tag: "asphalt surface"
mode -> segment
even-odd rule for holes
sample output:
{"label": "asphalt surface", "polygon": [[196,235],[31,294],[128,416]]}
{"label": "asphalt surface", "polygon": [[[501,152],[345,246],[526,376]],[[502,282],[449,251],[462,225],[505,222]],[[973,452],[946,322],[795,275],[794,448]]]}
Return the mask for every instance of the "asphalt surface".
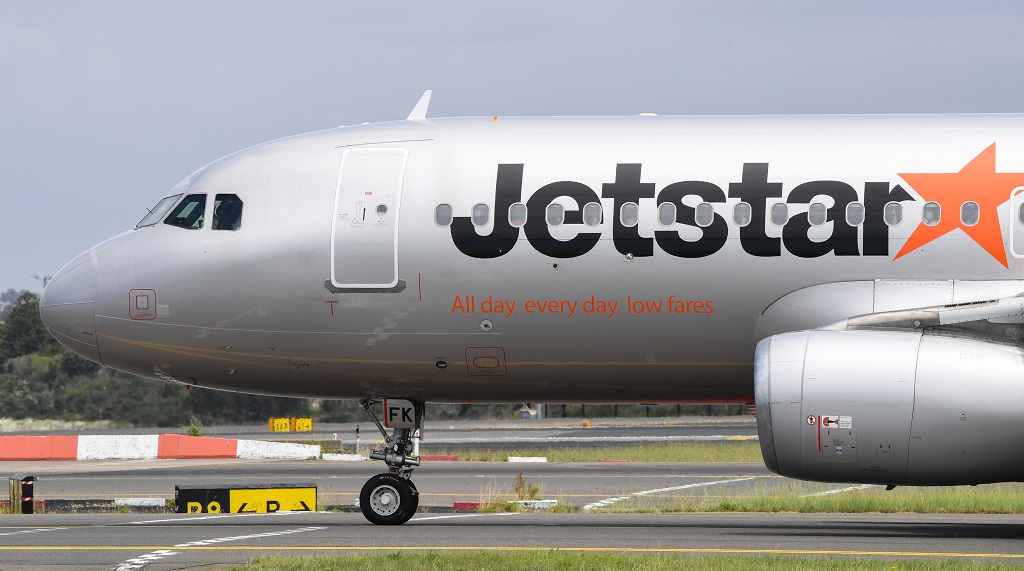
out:
{"label": "asphalt surface", "polygon": [[[707,440],[721,440],[731,438],[756,438],[756,420],[750,416],[720,417],[627,418],[591,420],[588,427],[583,419],[547,419],[527,421],[447,421],[427,422],[423,432],[423,453],[430,455],[431,451],[485,449],[518,450],[543,447],[629,446],[647,442]],[[203,428],[205,436],[225,438],[296,441],[318,441],[336,445],[340,451],[354,452],[357,441],[363,445],[382,440],[372,422],[333,424],[315,423],[312,432],[270,432],[268,426],[216,426]],[[180,429],[135,428],[129,429],[91,428],[79,430],[22,430],[3,434],[34,435],[83,434],[152,434],[160,432],[184,432]]]}
{"label": "asphalt surface", "polygon": [[756,554],[937,559],[966,558],[981,561],[1024,562],[1021,517],[998,516],[964,516],[792,514],[685,514],[663,515],[629,514],[420,514],[400,528],[383,528],[367,524],[358,513],[280,513],[276,514],[203,516],[185,515],[146,517],[132,514],[0,516],[0,569],[144,569],[158,571],[173,569],[208,569],[245,562],[259,555],[315,555],[370,552],[488,550],[503,551],[554,549],[606,552],[688,555]]}
{"label": "asphalt surface", "polygon": [[[795,482],[769,473],[760,462],[722,464],[674,463],[668,458],[662,463],[523,464],[468,462],[425,462],[413,475],[425,510],[399,529],[369,525],[359,513],[195,514],[151,513],[50,513],[27,515],[0,515],[0,569],[214,569],[245,562],[259,555],[315,555],[358,552],[557,549],[686,555],[751,554],[939,559],[951,557],[1024,563],[1024,518],[1017,516],[837,514],[605,514],[589,512],[587,506],[641,506],[652,499],[701,497],[724,500],[781,489],[820,493],[851,488],[847,486]],[[364,480],[384,470],[380,462],[198,460],[147,460],[143,461],[7,462],[0,464],[0,473],[36,475],[36,499],[80,502],[121,498],[172,498],[175,485],[240,485],[317,482],[319,505],[351,510]],[[679,437],[750,438],[754,424],[743,421],[643,421],[631,424],[584,427],[576,422],[550,421],[522,426],[478,426],[458,424],[430,432],[423,453],[445,440],[498,447],[507,438],[547,439],[555,446],[580,446],[592,441],[635,445],[634,438]],[[511,496],[513,482],[521,470],[528,483],[540,486],[542,497],[573,505],[577,513],[476,514],[451,512],[454,501],[487,501]]]}
{"label": "asphalt surface", "polygon": [[[542,497],[581,507],[589,504],[641,491],[679,488],[658,493],[658,497],[690,497],[711,494],[722,497],[750,494],[756,489],[777,485],[792,485],[791,481],[773,475],[760,463],[727,464],[675,463],[542,463],[461,462],[426,462],[413,473],[413,480],[419,490],[421,506],[451,508],[457,501],[484,502],[512,495],[512,485],[521,470],[527,483],[540,486]],[[175,485],[243,485],[317,483],[319,505],[335,507],[353,507],[363,483],[373,475],[386,471],[382,462],[195,460],[138,460],[132,461],[36,462],[5,462],[1,468],[11,473],[36,475],[35,496],[37,500],[85,500],[142,497],[173,498]],[[824,489],[822,484],[803,484],[813,491]]]}

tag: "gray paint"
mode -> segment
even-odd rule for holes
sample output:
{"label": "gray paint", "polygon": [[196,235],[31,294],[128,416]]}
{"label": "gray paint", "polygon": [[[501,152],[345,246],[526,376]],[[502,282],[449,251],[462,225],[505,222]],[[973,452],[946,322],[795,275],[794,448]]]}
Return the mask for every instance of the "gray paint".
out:
{"label": "gray paint", "polygon": [[[995,142],[998,172],[1024,172],[1024,117],[1015,115],[935,116],[626,117],[616,118],[469,118],[405,121],[327,130],[270,142],[215,161],[183,180],[167,194],[236,193],[246,205],[238,231],[187,230],[162,224],[132,230],[93,247],[62,270],[42,295],[42,319],[63,344],[84,356],[141,376],[225,390],[334,398],[392,397],[435,402],[757,402],[765,462],[780,473],[816,480],[925,484],[975,483],[1021,478],[1021,466],[1001,452],[1017,437],[1011,426],[1024,366],[1020,348],[1022,260],[1009,254],[1006,267],[963,233],[953,232],[897,259],[892,258],[919,225],[924,200],[903,201],[903,222],[888,229],[888,255],[863,255],[866,229],[855,227],[855,250],[808,257],[791,235],[779,243],[779,255],[753,255],[746,233],[756,230],[771,240],[784,237],[785,229],[767,220],[761,229],[731,223],[740,180],[764,175],[779,193],[754,211],[788,201],[788,228],[797,228],[813,202],[824,200],[834,220],[804,230],[812,247],[835,238],[841,207],[832,196],[795,197],[809,181],[837,181],[864,202],[867,184],[900,185],[915,195],[898,173],[954,173]],[[728,193],[728,200],[711,204],[728,231],[719,251],[702,257],[673,257],[658,234],[693,242],[709,231],[686,225],[659,226],[655,196],[682,180]],[[457,223],[481,203],[490,206],[490,222],[471,231],[482,241],[509,224],[495,203],[497,188],[512,192],[517,181],[496,180],[500,165],[522,165],[522,201],[530,207],[528,223],[498,254],[472,258],[455,246],[454,230],[434,223],[436,205],[450,203]],[[570,257],[541,253],[553,243],[537,240],[544,202],[532,200],[553,188],[595,198],[555,198],[565,209],[565,223],[545,229],[563,247],[586,234],[599,234],[586,253]],[[1008,189],[997,216],[1006,243],[1018,224]],[[588,199],[602,203],[604,221],[590,229],[574,219]],[[619,228],[616,204],[636,202],[640,225],[634,230]],[[648,198],[611,197],[637,171]],[[362,188],[368,211],[383,202],[388,210],[352,224]],[[617,303],[618,315],[587,312],[598,301]],[[541,313],[527,304],[557,302]],[[699,203],[689,194],[678,208]]]}

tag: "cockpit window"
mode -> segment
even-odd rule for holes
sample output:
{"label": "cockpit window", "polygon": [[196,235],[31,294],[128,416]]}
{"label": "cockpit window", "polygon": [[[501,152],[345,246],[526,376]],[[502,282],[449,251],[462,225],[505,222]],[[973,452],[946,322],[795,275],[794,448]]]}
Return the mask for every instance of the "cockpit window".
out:
{"label": "cockpit window", "polygon": [[166,224],[188,229],[201,229],[205,210],[206,194],[191,194],[186,196],[164,221]]}
{"label": "cockpit window", "polygon": [[243,203],[237,195],[233,194],[217,194],[214,202],[212,230],[237,230],[241,224]]}
{"label": "cockpit window", "polygon": [[136,228],[151,226],[159,222],[167,213],[174,204],[181,197],[181,193],[163,198],[158,203],[136,226]]}

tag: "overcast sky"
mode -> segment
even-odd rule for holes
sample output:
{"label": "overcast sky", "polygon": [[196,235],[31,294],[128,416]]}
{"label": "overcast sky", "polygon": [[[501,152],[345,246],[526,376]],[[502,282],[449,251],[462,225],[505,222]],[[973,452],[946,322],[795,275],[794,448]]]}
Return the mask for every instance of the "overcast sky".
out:
{"label": "overcast sky", "polygon": [[557,2],[388,2],[204,1],[49,2],[6,0],[0,1],[0,288],[42,290],[35,274],[53,274],[77,253],[134,225],[164,192],[197,168],[228,153],[274,138],[340,125],[405,118],[425,88],[434,90],[429,116],[495,115],[746,114],[771,113],[1024,112],[1024,49],[1021,42],[1024,2],[857,1]]}

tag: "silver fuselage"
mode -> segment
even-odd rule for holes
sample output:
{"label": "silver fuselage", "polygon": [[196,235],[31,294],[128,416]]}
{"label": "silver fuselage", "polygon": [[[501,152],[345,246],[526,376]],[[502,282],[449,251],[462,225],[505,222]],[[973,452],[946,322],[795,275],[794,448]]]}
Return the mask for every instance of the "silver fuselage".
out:
{"label": "silver fuselage", "polygon": [[[405,121],[333,129],[265,143],[213,162],[185,179],[167,195],[232,193],[245,203],[238,230],[185,229],[161,223],[127,231],[87,251],[61,271],[43,294],[43,318],[68,347],[110,367],[151,378],[252,393],[335,398],[402,397],[434,402],[752,402],[753,354],[758,340],[777,333],[814,328],[866,313],[1016,295],[1022,288],[1024,243],[1014,184],[998,190],[1006,199],[995,211],[980,211],[982,225],[997,215],[1007,265],[958,229],[896,257],[922,220],[923,198],[901,173],[956,173],[994,143],[998,173],[1024,172],[1024,115],[951,116],[630,117],[618,118],[470,118]],[[508,202],[526,204],[527,225],[518,229],[508,221]],[[710,203],[715,217],[706,229],[693,222],[693,206]],[[889,226],[879,218],[889,201],[902,204],[902,222]],[[601,218],[594,227],[583,223],[580,211],[592,200],[601,204]],[[734,220],[734,208],[746,198],[754,220],[742,229]],[[809,205],[819,201],[828,211],[824,224],[807,224]],[[864,223],[847,223],[846,206],[852,201],[866,206]],[[466,234],[476,205],[488,205],[487,222]],[[659,203],[674,199],[677,221],[659,221]],[[450,204],[455,224],[437,224],[436,208]],[[561,225],[545,220],[551,202],[563,205]],[[772,205],[787,202],[783,226],[771,222]],[[957,216],[960,204],[943,204],[943,216]],[[637,225],[632,227],[628,203],[637,203]],[[361,203],[356,197],[361,184],[370,189]],[[962,203],[979,189],[962,188]],[[384,183],[367,180],[378,171]]]}

